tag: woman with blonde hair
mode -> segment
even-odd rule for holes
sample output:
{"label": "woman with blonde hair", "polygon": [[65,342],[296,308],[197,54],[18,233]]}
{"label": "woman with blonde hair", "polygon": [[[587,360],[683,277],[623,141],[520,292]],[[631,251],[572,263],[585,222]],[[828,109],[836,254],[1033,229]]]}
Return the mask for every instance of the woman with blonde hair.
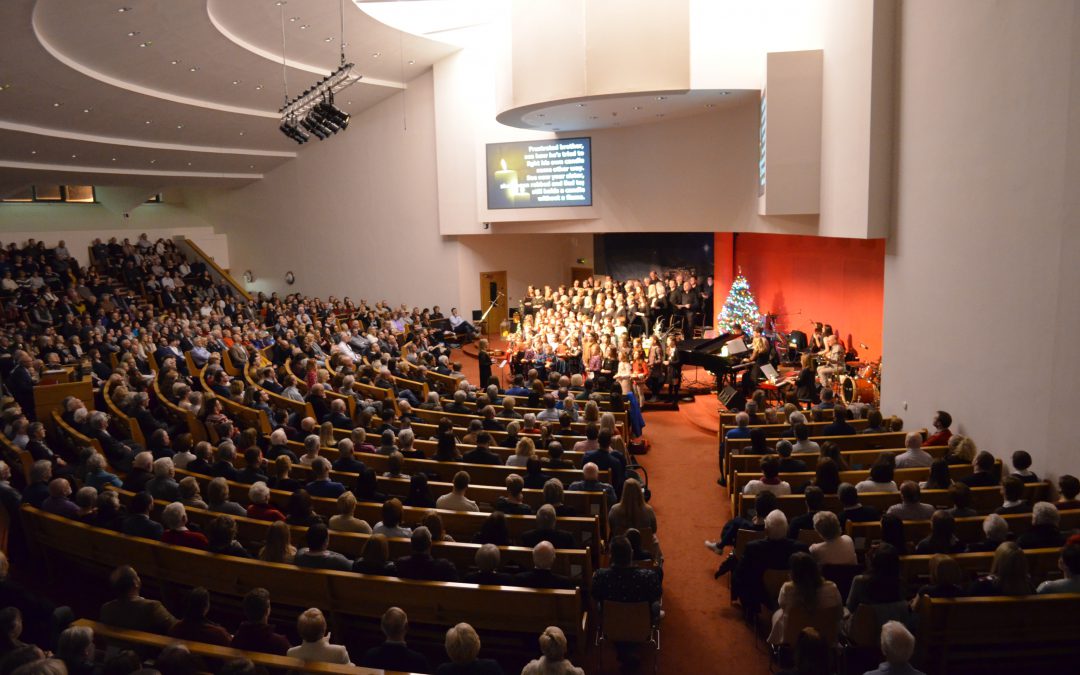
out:
{"label": "woman with blonde hair", "polygon": [[515,450],[515,454],[509,457],[506,462],[506,466],[511,466],[523,468],[527,467],[528,460],[535,455],[535,446],[533,440],[528,437],[522,437],[518,442]]}
{"label": "woman with blonde hair", "polygon": [[583,415],[583,421],[586,423],[599,423],[600,415],[599,406],[595,400],[588,400],[585,404]]}
{"label": "woman with blonde hair", "polygon": [[971,584],[966,595],[971,596],[1016,596],[1033,594],[1035,589],[1030,577],[1027,559],[1023,551],[1016,542],[1006,541],[999,545],[994,554],[990,574],[979,579]]}
{"label": "woman with blonde hair", "polygon": [[354,516],[357,499],[352,492],[346,491],[339,496],[336,501],[337,513],[328,520],[328,529],[335,531],[371,534],[371,526],[364,520]]}
{"label": "woman with blonde hair", "polygon": [[567,651],[567,641],[564,633],[560,628],[553,626],[548,626],[539,637],[541,657],[530,662],[521,670],[521,675],[584,675],[584,669],[573,666],[566,657]]}
{"label": "woman with blonde hair", "polygon": [[333,432],[333,424],[329,421],[321,423],[319,434],[321,447],[336,447],[337,442]]}
{"label": "woman with blonde hair", "polygon": [[291,543],[291,529],[284,521],[277,521],[272,524],[267,532],[264,546],[260,549],[258,558],[265,562],[292,563],[296,553],[296,549]]}
{"label": "woman with blonde hair", "polygon": [[657,522],[653,508],[645,502],[643,489],[640,482],[633,478],[629,478],[624,483],[620,501],[610,508],[608,520],[611,536],[623,535],[627,529],[632,528],[643,530],[647,529],[653,532],[654,540],[657,530]]}
{"label": "woman with blonde hair", "polygon": [[977,449],[973,440],[966,436],[955,434],[949,440],[948,445],[949,449],[945,457],[947,463],[951,465],[958,464],[971,464],[977,454]]}
{"label": "woman with blonde hair", "polygon": [[614,414],[606,412],[600,416],[599,425],[601,432],[607,430],[613,438],[618,435],[616,428],[616,422]]}

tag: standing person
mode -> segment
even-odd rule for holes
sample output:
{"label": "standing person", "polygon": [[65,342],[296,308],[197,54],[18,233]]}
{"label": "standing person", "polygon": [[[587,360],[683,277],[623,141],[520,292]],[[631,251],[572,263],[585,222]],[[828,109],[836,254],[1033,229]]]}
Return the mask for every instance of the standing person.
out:
{"label": "standing person", "polygon": [[478,341],[478,356],[479,378],[478,385],[486,388],[492,376],[492,359],[488,349],[488,339],[484,338]]}
{"label": "standing person", "polygon": [[676,339],[673,335],[669,335],[665,342],[665,357],[663,362],[666,367],[666,378],[669,389],[669,401],[677,406],[682,375],[682,367],[681,358],[676,348]]}
{"label": "standing person", "polygon": [[651,346],[648,353],[648,377],[646,381],[646,385],[651,393],[648,402],[654,403],[659,401],[659,395],[665,380],[665,361],[667,357],[665,352],[664,343],[657,336],[652,339]]}

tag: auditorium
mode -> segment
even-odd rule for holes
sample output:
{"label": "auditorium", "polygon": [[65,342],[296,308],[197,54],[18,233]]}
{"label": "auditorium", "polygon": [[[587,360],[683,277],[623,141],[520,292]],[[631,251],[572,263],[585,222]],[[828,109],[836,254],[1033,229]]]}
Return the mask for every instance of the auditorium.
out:
{"label": "auditorium", "polygon": [[512,674],[731,673],[738,675],[946,675],[1080,672],[1080,449],[1069,411],[1080,394],[1080,166],[1080,2],[1062,0],[3,0],[0,24],[0,675]]}

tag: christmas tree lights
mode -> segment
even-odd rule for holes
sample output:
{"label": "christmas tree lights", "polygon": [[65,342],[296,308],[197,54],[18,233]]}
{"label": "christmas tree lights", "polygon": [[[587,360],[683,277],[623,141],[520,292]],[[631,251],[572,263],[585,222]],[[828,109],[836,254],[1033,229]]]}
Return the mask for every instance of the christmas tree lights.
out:
{"label": "christmas tree lights", "polygon": [[731,332],[736,325],[740,325],[745,333],[752,334],[753,328],[759,324],[761,320],[756,301],[750,290],[749,283],[743,275],[739,274],[732,284],[731,289],[721,311],[718,321],[718,325],[721,333]]}

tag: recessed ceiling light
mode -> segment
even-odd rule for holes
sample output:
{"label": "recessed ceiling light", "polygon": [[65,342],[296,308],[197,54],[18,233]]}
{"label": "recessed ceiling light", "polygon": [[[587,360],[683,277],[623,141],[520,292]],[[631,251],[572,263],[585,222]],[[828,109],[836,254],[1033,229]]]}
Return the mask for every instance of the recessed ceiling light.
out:
{"label": "recessed ceiling light", "polygon": [[240,131],[239,134],[240,136],[244,136],[245,134],[245,132],[244,131]]}
{"label": "recessed ceiling light", "polygon": [[139,44],[139,48],[144,48],[152,46],[153,42],[151,41],[146,41]]}
{"label": "recessed ceiling light", "polygon": [[183,124],[177,124],[177,129],[183,129]]}
{"label": "recessed ceiling light", "polygon": [[255,167],[256,166],[252,164],[248,166],[250,167],[248,168],[254,169]]}
{"label": "recessed ceiling light", "polygon": [[255,89],[257,90],[261,90],[263,89],[263,85],[259,84],[260,85],[256,85]]}
{"label": "recessed ceiling light", "polygon": [[382,55],[381,54],[380,52],[374,52],[376,53],[372,53],[372,58],[378,58]]}
{"label": "recessed ceiling light", "polygon": [[195,72],[199,70],[199,67],[195,66],[193,66],[189,68],[190,73],[191,72]]}
{"label": "recessed ceiling light", "polygon": [[310,24],[303,24],[298,27],[302,30],[305,30],[310,27]]}
{"label": "recessed ceiling light", "polygon": [[149,163],[151,164],[155,164],[156,163],[156,159],[151,159]]}
{"label": "recessed ceiling light", "polygon": [[54,108],[58,108],[62,106],[63,104],[59,102],[54,102],[53,105]]}
{"label": "recessed ceiling light", "polygon": [[415,60],[410,60],[409,59],[408,64],[411,65],[415,64]]}
{"label": "recessed ceiling light", "polygon": [[125,13],[133,10],[132,9],[131,7],[121,7],[116,10],[120,13]]}
{"label": "recessed ceiling light", "polygon": [[324,42],[326,42],[328,43],[333,41],[335,39],[332,37],[326,37],[325,39],[324,37]]}
{"label": "recessed ceiling light", "polygon": [[152,120],[146,120],[145,123],[146,125],[150,125],[152,122]]}
{"label": "recessed ceiling light", "polygon": [[665,96],[658,96],[657,95],[656,100],[661,101],[663,101],[667,99],[667,97]]}
{"label": "recessed ceiling light", "polygon": [[274,4],[277,6],[282,6],[286,4],[287,4],[285,0],[279,0]]}
{"label": "recessed ceiling light", "polygon": [[118,160],[117,159],[116,157],[114,157],[110,159],[114,162]]}
{"label": "recessed ceiling light", "polygon": [[577,106],[581,108],[587,107],[587,104],[585,103],[578,103]]}
{"label": "recessed ceiling light", "polygon": [[350,105],[350,106],[352,105],[352,101],[348,101],[347,100],[346,105]]}
{"label": "recessed ceiling light", "polygon": [[90,113],[92,109],[90,108],[85,108],[81,111],[84,113]]}
{"label": "recessed ceiling light", "polygon": [[241,82],[241,80],[233,80],[232,83],[234,85],[239,85]]}
{"label": "recessed ceiling light", "polygon": [[718,93],[720,94],[719,95],[725,96],[730,94],[732,92],[728,91],[722,91]]}
{"label": "recessed ceiling light", "polygon": [[76,159],[77,157],[77,155],[76,154],[72,154],[71,157],[72,159]]}
{"label": "recessed ceiling light", "polygon": [[192,166],[192,162],[187,162],[187,166]]}
{"label": "recessed ceiling light", "polygon": [[31,150],[30,154],[32,155],[36,155],[37,153],[37,151],[35,150]]}
{"label": "recessed ceiling light", "polygon": [[710,108],[715,108],[717,104],[713,103],[707,103],[705,106],[705,107]]}
{"label": "recessed ceiling light", "polygon": [[299,20],[301,18],[299,17],[290,17],[289,20],[291,22],[295,22]]}
{"label": "recessed ceiling light", "polygon": [[127,34],[128,37],[134,37],[140,34],[140,32],[138,31],[129,31]]}
{"label": "recessed ceiling light", "polygon": [[634,106],[633,110],[641,110],[642,108],[642,106]]}
{"label": "recessed ceiling light", "polygon": [[181,63],[181,61],[175,59],[170,61],[171,65],[177,65]]}

